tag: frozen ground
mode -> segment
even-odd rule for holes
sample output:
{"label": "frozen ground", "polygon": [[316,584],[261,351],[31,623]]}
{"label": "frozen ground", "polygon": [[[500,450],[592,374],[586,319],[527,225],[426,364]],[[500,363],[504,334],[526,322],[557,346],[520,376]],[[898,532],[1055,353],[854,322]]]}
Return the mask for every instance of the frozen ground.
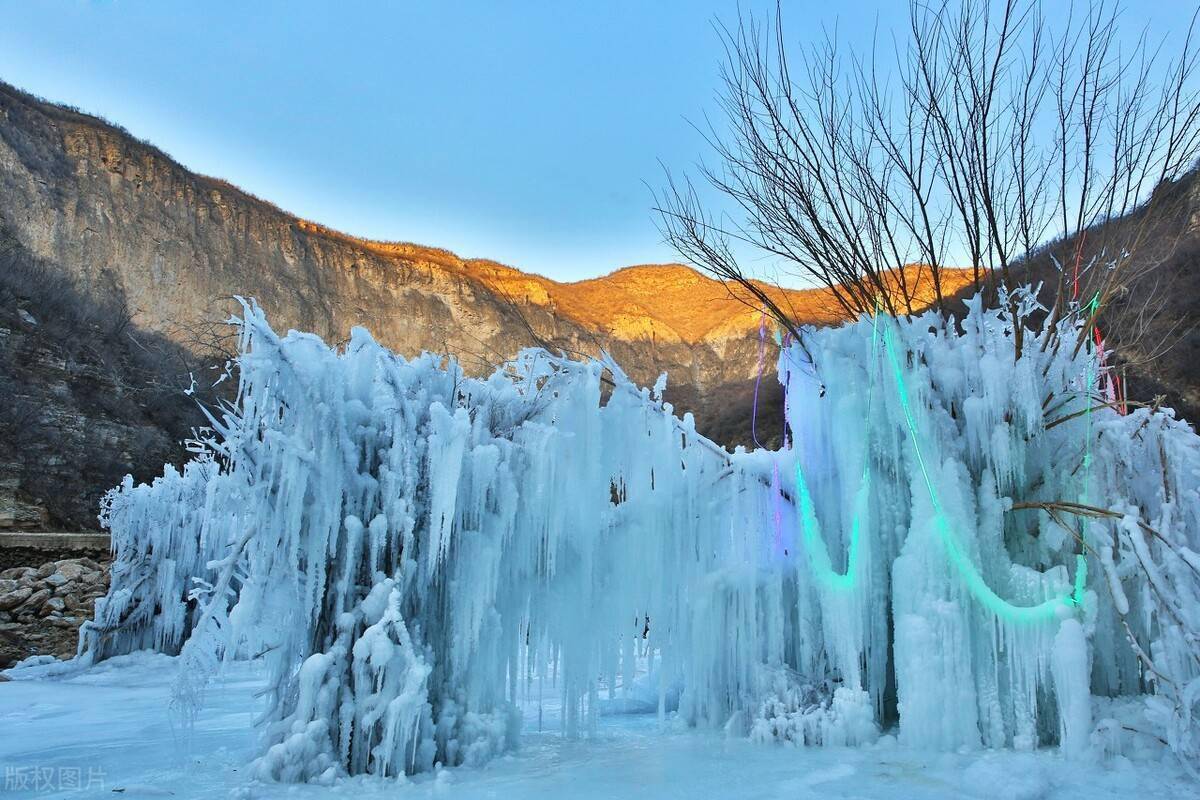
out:
{"label": "frozen ground", "polygon": [[0,756],[5,782],[0,797],[112,797],[262,798],[343,796],[356,798],[598,798],[913,798],[1200,798],[1200,788],[1183,777],[1178,766],[1167,761],[1134,763],[1119,757],[1102,764],[1064,761],[1057,751],[948,754],[920,752],[889,745],[890,736],[874,747],[797,749],[724,739],[719,733],[662,729],[654,715],[605,716],[596,738],[567,742],[554,731],[538,733],[536,706],[527,713],[522,750],[480,768],[460,768],[414,779],[406,784],[373,778],[346,779],[331,787],[249,784],[246,765],[256,753],[252,719],[258,704],[253,695],[266,679],[253,665],[238,665],[210,687],[204,709],[187,737],[172,723],[167,706],[175,664],[167,656],[136,654],[110,660],[86,673],[62,680],[16,680],[0,684]]}

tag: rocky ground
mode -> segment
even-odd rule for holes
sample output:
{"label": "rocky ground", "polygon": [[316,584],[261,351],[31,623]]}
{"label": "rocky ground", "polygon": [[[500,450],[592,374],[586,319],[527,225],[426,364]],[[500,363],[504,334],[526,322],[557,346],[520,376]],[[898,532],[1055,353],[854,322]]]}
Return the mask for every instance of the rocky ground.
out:
{"label": "rocky ground", "polygon": [[95,600],[107,592],[109,581],[109,565],[86,557],[61,559],[44,563],[37,567],[21,566],[0,571],[0,670],[28,656],[43,654],[67,659],[75,654],[79,625],[93,617]]}

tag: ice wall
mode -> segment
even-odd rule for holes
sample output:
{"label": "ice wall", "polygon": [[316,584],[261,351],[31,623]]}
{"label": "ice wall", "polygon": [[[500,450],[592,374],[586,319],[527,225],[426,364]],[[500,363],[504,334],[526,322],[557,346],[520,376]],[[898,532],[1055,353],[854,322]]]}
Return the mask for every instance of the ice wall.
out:
{"label": "ice wall", "polygon": [[[926,747],[1031,746],[1061,741],[1071,754],[1087,746],[1091,694],[1160,693],[1163,719],[1186,741],[1192,728],[1183,687],[1200,685],[1189,638],[1197,629],[1195,569],[1200,461],[1195,434],[1165,414],[1092,408],[1097,378],[1092,351],[1030,346],[1015,359],[1009,322],[976,306],[966,321],[872,319],[815,332],[780,355],[790,436],[784,450],[729,453],[701,437],[652,392],[636,388],[611,361],[579,362],[533,350],[480,381],[436,356],[400,359],[357,328],[341,352],[304,333],[278,337],[254,305],[243,315],[238,402],[218,412],[197,461],[146,486],[123,485],[108,495],[104,515],[118,549],[112,591],[80,638],[81,662],[147,646],[181,654],[177,704],[187,711],[222,658],[264,657],[273,674],[260,777],[324,781],[346,772],[392,775],[485,760],[517,741],[516,704],[558,695],[567,736],[592,730],[605,703],[631,691],[646,668],[657,678],[660,714],[674,709],[685,722],[805,744],[857,744],[898,721],[901,737]],[[1116,509],[1113,516],[1086,516],[1022,505],[1053,500]],[[1139,640],[1170,676],[1173,694],[1124,640]],[[1193,587],[1191,605],[1154,589],[1170,579]]]}
{"label": "ice wall", "polygon": [[[1070,755],[1086,749],[1092,729],[1089,696],[1156,693],[1174,716],[1163,728],[1195,749],[1200,667],[1197,642],[1200,575],[1192,566],[1200,532],[1200,439],[1169,413],[1140,407],[1125,414],[1106,404],[1096,354],[1088,345],[1075,350],[1076,330],[1069,320],[1053,336],[1028,330],[1018,358],[1011,320],[974,302],[965,320],[945,320],[931,313],[907,322],[863,320],[853,326],[812,332],[779,360],[793,448],[776,456],[793,468],[801,507],[801,527],[822,618],[828,652],[842,654],[842,675],[852,676],[854,655],[866,669],[865,686],[879,704],[885,675],[893,673],[901,739],[920,747],[1031,746],[1059,741]],[[885,636],[889,623],[892,633],[890,661]]]}

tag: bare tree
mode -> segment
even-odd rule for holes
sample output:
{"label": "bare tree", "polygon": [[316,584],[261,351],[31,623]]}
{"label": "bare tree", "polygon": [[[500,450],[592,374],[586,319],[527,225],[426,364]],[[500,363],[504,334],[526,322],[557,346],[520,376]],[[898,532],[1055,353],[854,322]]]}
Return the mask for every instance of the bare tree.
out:
{"label": "bare tree", "polygon": [[[706,212],[690,179],[668,178],[656,204],[664,236],[687,260],[755,297],[783,326],[795,330],[794,321],[751,281],[733,251],[744,246],[772,255],[800,276],[828,287],[848,315],[881,306],[892,315],[910,315],[924,298],[942,308],[950,297],[944,278],[952,265],[971,269],[970,283],[995,302],[1017,303],[1008,290],[1032,278],[1033,258],[1057,264],[1052,314],[1081,312],[1089,332],[1099,311],[1135,285],[1154,288],[1148,277],[1172,249],[1152,235],[1164,204],[1179,201],[1178,192],[1162,191],[1186,173],[1200,154],[1200,94],[1194,80],[1197,61],[1193,16],[1176,57],[1170,58],[1144,33],[1131,42],[1121,39],[1117,7],[1103,1],[1068,9],[1053,25],[1035,0],[966,0],[928,4],[912,1],[907,26],[893,48],[844,53],[831,35],[790,58],[779,12],[765,22],[744,15],[735,28],[719,27],[725,47],[721,108],[726,125],[703,129],[718,161],[700,167],[701,177],[740,208],[741,220]],[[1142,302],[1124,322],[1144,328],[1149,303]],[[1129,224],[1105,224],[1127,216]]]}
{"label": "bare tree", "polygon": [[[1054,6],[1054,21],[1036,0],[911,0],[907,26],[892,48],[843,53],[832,36],[789,59],[779,12],[765,22],[742,16],[735,28],[720,28],[725,46],[721,103],[724,124],[705,129],[717,162],[699,167],[702,178],[733,203],[740,220],[706,210],[692,182],[669,175],[657,204],[663,236],[686,258],[751,297],[792,333],[796,323],[752,281],[735,254],[745,248],[763,252],[830,290],[846,314],[855,315],[881,307],[891,315],[911,315],[927,296],[942,311],[953,298],[948,278],[954,265],[968,269],[969,284],[1009,314],[1016,358],[1024,352],[1042,358],[1044,377],[1059,348],[1079,349],[1098,339],[1097,319],[1125,351],[1149,361],[1169,346],[1172,332],[1153,322],[1171,285],[1164,263],[1176,257],[1182,238],[1195,230],[1188,194],[1200,186],[1195,170],[1200,150],[1200,94],[1193,15],[1172,58],[1146,34],[1124,36],[1117,7],[1106,1]],[[1169,563],[1185,595],[1199,574],[1178,542],[1144,522],[1112,528],[1088,543],[1081,520],[1111,524],[1128,514],[1075,499],[1023,499],[1035,486],[1014,488],[1013,510],[1039,510],[1076,538],[1076,554],[1111,545],[1155,586],[1154,611],[1179,629],[1179,669],[1127,627],[1131,648],[1175,706],[1169,744],[1184,758],[1196,758],[1194,667],[1200,660],[1194,624],[1183,618],[1174,586],[1158,577]],[[1108,404],[1090,378],[1086,387],[1049,385],[1042,406],[1047,432]],[[1042,333],[1028,334],[1022,321],[1036,306],[1021,285],[1041,283],[1047,291]],[[1138,439],[1179,424],[1165,413],[1142,415]],[[1089,461],[1094,434],[1088,427],[1084,446],[1069,455],[1078,469]],[[1164,497],[1170,495],[1167,455],[1159,446]]]}

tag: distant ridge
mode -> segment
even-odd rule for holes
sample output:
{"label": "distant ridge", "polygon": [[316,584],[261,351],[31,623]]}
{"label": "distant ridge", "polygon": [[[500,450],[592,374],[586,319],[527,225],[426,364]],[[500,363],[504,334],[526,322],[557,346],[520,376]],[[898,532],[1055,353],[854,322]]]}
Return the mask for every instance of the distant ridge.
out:
{"label": "distant ridge", "polygon": [[[389,258],[434,264],[459,273],[518,303],[545,306],[600,333],[631,341],[656,337],[691,344],[738,335],[758,329],[760,313],[751,299],[742,300],[740,287],[728,286],[689,266],[677,263],[645,264],[622,267],[600,277],[563,282],[484,258],[463,258],[446,249],[405,242],[386,242],[359,238],[307,220],[295,220],[301,230],[367,249]],[[829,324],[846,319],[829,289],[784,289],[759,281],[759,285],[804,324]],[[945,290],[948,297],[971,282],[970,270],[945,270]],[[931,289],[919,286],[922,270],[911,266],[909,278],[916,283],[921,306],[933,301]]]}

